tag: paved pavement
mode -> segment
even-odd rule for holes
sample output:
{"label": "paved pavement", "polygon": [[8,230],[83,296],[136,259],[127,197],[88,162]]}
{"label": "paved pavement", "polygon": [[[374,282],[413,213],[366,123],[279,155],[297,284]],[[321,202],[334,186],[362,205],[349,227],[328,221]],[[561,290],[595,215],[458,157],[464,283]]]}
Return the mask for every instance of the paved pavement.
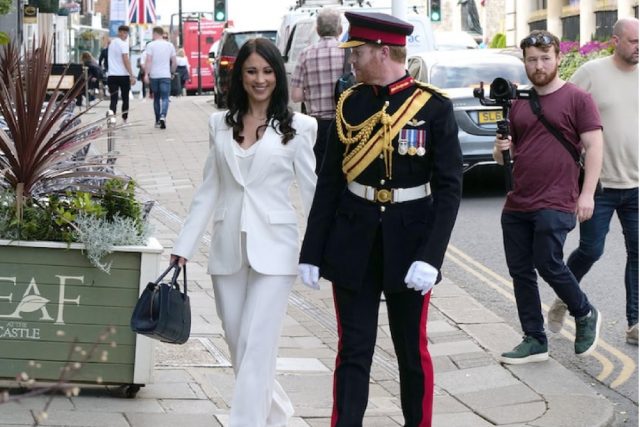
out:
{"label": "paved pavement", "polygon": [[[541,427],[592,427],[621,425],[615,420],[613,404],[595,392],[593,387],[552,359],[546,362],[520,366],[503,366],[497,360],[498,354],[520,342],[520,335],[500,318],[480,304],[455,283],[445,279],[433,291],[428,324],[429,347],[435,367],[434,427],[532,426]],[[226,425],[233,384],[233,375],[220,323],[215,314],[213,293],[205,269],[209,235],[205,234],[199,253],[188,265],[192,307],[192,338],[182,346],[158,344],[155,353],[154,382],[142,388],[134,400],[120,397],[116,388],[84,387],[78,397],[55,396],[47,412],[46,426],[68,426],[197,427]],[[172,243],[186,214],[195,186],[200,182],[202,166],[208,149],[207,117],[214,110],[212,97],[185,97],[172,100],[166,130],[154,129],[152,102],[132,100],[129,125],[119,130],[115,149],[121,154],[116,164],[119,170],[134,177],[140,186],[142,196],[157,201],[152,216],[156,237],[164,245],[163,266],[169,255]],[[278,379],[293,401],[296,412],[289,427],[317,427],[330,425],[332,381],[337,339],[330,285],[322,280],[320,291],[311,290],[298,283],[294,286],[282,335],[278,364]],[[402,425],[397,370],[384,307],[382,303],[377,346],[371,375],[369,403],[364,423],[365,427],[388,427]],[[33,417],[45,406],[45,397],[38,397],[0,406],[0,427],[32,425]],[[96,117],[103,116],[107,106],[105,102],[96,108]],[[100,150],[107,149],[104,141],[93,145]]]}

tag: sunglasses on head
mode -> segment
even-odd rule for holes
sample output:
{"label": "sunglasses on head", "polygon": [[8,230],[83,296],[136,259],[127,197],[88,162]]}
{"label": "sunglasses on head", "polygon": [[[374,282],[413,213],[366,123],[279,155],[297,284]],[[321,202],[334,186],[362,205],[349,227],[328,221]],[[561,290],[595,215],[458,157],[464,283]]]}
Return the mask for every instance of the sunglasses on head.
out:
{"label": "sunglasses on head", "polygon": [[523,39],[520,44],[520,48],[525,48],[533,46],[545,45],[549,45],[553,44],[553,38],[547,35],[543,34],[538,34],[534,36],[529,36]]}

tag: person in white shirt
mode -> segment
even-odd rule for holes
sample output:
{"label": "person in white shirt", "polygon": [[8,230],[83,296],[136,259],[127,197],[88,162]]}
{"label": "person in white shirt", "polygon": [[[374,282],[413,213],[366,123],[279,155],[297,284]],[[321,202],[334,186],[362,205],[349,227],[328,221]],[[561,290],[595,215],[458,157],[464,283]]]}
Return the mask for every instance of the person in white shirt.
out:
{"label": "person in white shirt", "polygon": [[177,52],[176,60],[177,62],[177,73],[180,80],[181,94],[183,93],[186,83],[186,82],[190,80],[190,68],[188,60],[185,54],[184,49],[180,48]]}
{"label": "person in white shirt", "polygon": [[163,27],[153,27],[153,41],[146,46],[145,69],[145,73],[144,82],[150,84],[150,88],[154,95],[155,126],[165,130],[169,101],[169,97],[171,86],[171,78],[176,69],[176,52],[173,44],[163,39],[164,31]]}
{"label": "person in white shirt", "polygon": [[136,81],[131,65],[129,57],[129,45],[128,41],[129,31],[129,27],[125,25],[118,26],[118,36],[112,40],[108,47],[108,63],[109,65],[107,82],[110,94],[110,111],[116,112],[119,94],[119,90],[122,96],[122,117],[125,124],[128,118],[129,102],[129,94],[131,87]]}
{"label": "person in white shirt", "polygon": [[230,79],[229,110],[214,112],[209,119],[209,154],[205,163],[202,183],[195,194],[182,230],[173,247],[171,261],[183,265],[195,255],[205,228],[212,227],[212,237],[207,265],[212,278],[216,309],[220,318],[230,353],[236,381],[227,425],[231,427],[287,426],[293,414],[293,406],[285,391],[276,380],[276,365],[279,337],[286,314],[289,295],[296,278],[299,243],[297,215],[291,199],[290,188],[296,184],[304,212],[309,213],[316,181],[313,145],[316,139],[317,122],[308,116],[293,112],[288,106],[289,97],[284,63],[280,52],[272,42],[263,38],[247,40],[238,53]]}

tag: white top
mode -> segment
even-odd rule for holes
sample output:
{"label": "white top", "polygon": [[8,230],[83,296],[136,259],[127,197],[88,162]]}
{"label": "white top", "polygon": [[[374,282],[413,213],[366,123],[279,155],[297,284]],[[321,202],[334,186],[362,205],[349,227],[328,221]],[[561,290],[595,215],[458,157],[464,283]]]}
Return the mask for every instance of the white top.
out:
{"label": "white top", "polygon": [[[245,182],[247,181],[255,155],[259,141],[255,143],[247,149],[242,148],[238,143],[234,141],[234,151],[235,155],[242,177]],[[245,209],[243,209],[241,215],[241,231],[247,232],[247,221],[245,217]]]}
{"label": "white top", "polygon": [[151,62],[151,69],[147,70],[150,78],[171,78],[171,58],[175,58],[176,52],[173,44],[163,39],[159,39],[151,42],[145,47],[146,55],[145,63]]}
{"label": "white top", "polygon": [[604,188],[625,189],[638,188],[639,175],[638,165],[639,145],[639,109],[638,104],[639,78],[638,67],[634,71],[626,72],[622,71],[614,64],[612,56],[586,62],[571,76],[571,81],[591,94],[599,110],[603,127],[604,147],[603,165],[600,179]]}
{"label": "white top", "polygon": [[110,42],[108,49],[108,76],[129,76],[129,73],[124,64],[122,56],[124,54],[129,55],[129,45],[128,40],[123,40],[117,37]]}
{"label": "white top", "polygon": [[186,66],[188,70],[190,68],[189,65],[188,59],[186,57],[176,56],[176,62],[177,66]]}

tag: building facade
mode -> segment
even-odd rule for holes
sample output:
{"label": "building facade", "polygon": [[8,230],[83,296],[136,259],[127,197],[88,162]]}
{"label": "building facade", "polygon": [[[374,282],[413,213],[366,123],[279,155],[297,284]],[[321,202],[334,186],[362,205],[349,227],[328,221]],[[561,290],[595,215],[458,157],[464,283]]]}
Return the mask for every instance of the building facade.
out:
{"label": "building facade", "polygon": [[547,30],[556,35],[562,40],[577,41],[582,45],[592,40],[606,40],[610,38],[612,31],[612,27],[616,20],[623,17],[638,17],[638,0],[508,0],[505,5],[505,30],[507,37],[507,44],[511,46],[517,46],[520,40],[533,30],[538,29]]}

